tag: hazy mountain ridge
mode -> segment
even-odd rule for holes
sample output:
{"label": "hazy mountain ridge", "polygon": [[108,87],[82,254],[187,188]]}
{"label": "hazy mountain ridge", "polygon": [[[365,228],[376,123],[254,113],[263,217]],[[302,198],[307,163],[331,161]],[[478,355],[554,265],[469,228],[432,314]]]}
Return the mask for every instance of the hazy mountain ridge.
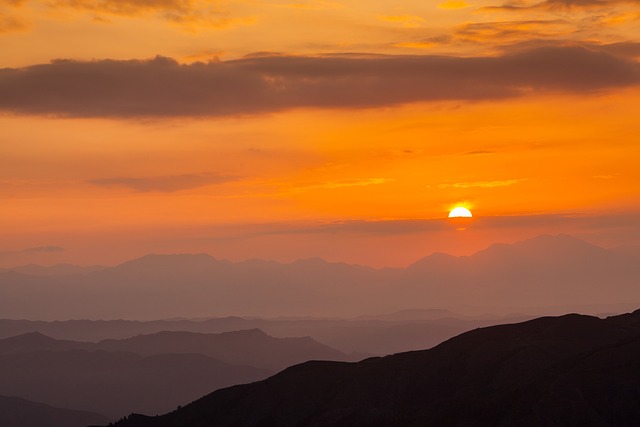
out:
{"label": "hazy mountain ridge", "polygon": [[53,405],[93,411],[117,418],[132,411],[153,414],[163,413],[196,399],[216,388],[260,380],[290,365],[314,359],[350,360],[347,355],[308,338],[273,338],[258,329],[217,334],[205,334],[177,331],[138,336],[124,340],[109,340],[93,343],[64,340],[56,340],[36,332],[0,340],[0,393],[17,396]]}
{"label": "hazy mountain ridge", "polygon": [[135,408],[136,412],[155,414],[166,412],[197,398],[215,389],[265,378],[274,372],[252,367],[231,365],[199,354],[159,354],[144,357],[130,352],[118,352],[75,350],[43,350],[24,353],[0,354],[0,393],[17,396],[55,406],[86,410],[118,418]]}
{"label": "hazy mountain ridge", "polygon": [[380,316],[366,316],[354,319],[247,319],[238,317],[218,318],[200,321],[184,320],[134,321],[115,320],[111,321],[100,321],[78,320],[52,322],[0,319],[0,339],[40,331],[46,335],[61,340],[90,341],[95,342],[107,339],[125,339],[140,335],[149,335],[164,331],[185,331],[199,333],[221,333],[253,328],[261,329],[273,337],[293,337],[310,336],[315,340],[354,357],[351,353],[362,353],[372,355],[383,355],[404,351],[428,348],[462,332],[479,327],[524,320],[533,317],[529,315],[495,316],[477,316],[470,318],[441,310],[407,310]]}
{"label": "hazy mountain ridge", "polygon": [[538,426],[579,425],[583,426],[634,425],[640,417],[637,397],[640,392],[640,363],[636,356],[640,348],[640,310],[634,313],[602,319],[574,314],[473,330],[451,339],[432,349],[369,359],[357,363],[325,362],[310,362],[294,366],[264,381],[217,391],[179,410],[161,417],[133,416],[117,425],[121,427],[197,427],[230,425],[241,427],[268,425],[272,427],[315,426],[398,426],[407,427],[428,425],[505,426]]}
{"label": "hazy mountain ridge", "polygon": [[436,254],[425,258],[404,269],[379,269],[313,260],[288,264],[248,261],[237,263],[216,260],[208,255],[151,255],[116,266],[81,276],[30,276],[10,271],[0,274],[0,312],[11,318],[133,318],[144,319],[188,316],[199,317],[234,314],[269,316],[295,315],[336,316],[395,311],[410,307],[416,308],[503,305],[515,309],[552,303],[560,305],[635,303],[639,298],[636,291],[640,265],[635,258],[600,248],[570,237],[561,235],[540,237],[511,245],[497,245],[467,257],[452,257]]}
{"label": "hazy mountain ridge", "polygon": [[245,330],[210,334],[182,331],[165,331],[118,340],[110,339],[95,343],[53,339],[38,332],[27,333],[0,340],[0,354],[25,353],[35,351],[61,351],[78,350],[134,353],[143,356],[163,354],[201,354],[223,362],[238,365],[246,365],[274,371],[311,359],[335,360],[351,360],[348,355],[316,341],[309,337],[297,337],[277,338],[270,336],[258,329]]}
{"label": "hazy mountain ridge", "polygon": [[252,366],[277,371],[300,362],[313,359],[334,360],[350,360],[348,355],[322,344],[308,337],[284,338],[276,338],[269,336],[259,329],[241,331],[227,332],[217,334],[206,334],[178,331],[165,331],[150,335],[142,335],[122,340],[105,340],[96,344],[96,348],[113,351],[129,351],[143,355],[148,355],[166,353],[193,353],[202,354],[229,363]]}

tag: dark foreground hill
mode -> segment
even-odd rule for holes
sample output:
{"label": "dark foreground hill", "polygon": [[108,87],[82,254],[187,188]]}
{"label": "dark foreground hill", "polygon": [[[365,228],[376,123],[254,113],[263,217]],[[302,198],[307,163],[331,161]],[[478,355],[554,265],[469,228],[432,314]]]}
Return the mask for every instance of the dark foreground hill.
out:
{"label": "dark foreground hill", "polygon": [[88,412],[57,408],[51,406],[14,397],[0,396],[0,426],[5,427],[83,427],[90,424],[109,422],[108,418],[101,415]]}
{"label": "dark foreground hill", "polygon": [[264,381],[217,391],[181,409],[160,417],[132,416],[116,425],[120,427],[150,426],[155,427],[267,426],[271,427],[444,426],[640,426],[640,310],[633,313],[604,319],[573,314],[560,317],[541,318],[522,323],[477,329],[455,337],[430,350],[402,353],[381,358],[371,358],[358,363],[330,362],[309,362],[292,367]]}

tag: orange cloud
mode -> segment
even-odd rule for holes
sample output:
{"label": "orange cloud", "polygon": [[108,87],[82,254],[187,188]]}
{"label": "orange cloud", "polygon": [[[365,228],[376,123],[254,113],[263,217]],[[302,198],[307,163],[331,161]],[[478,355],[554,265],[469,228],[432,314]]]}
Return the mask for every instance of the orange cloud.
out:
{"label": "orange cloud", "polygon": [[405,28],[417,28],[421,27],[426,23],[425,19],[419,16],[409,15],[394,15],[392,16],[380,16],[379,19],[385,22],[393,23],[398,24]]}
{"label": "orange cloud", "polygon": [[512,21],[494,22],[468,23],[458,27],[454,32],[454,36],[457,40],[461,40],[479,42],[503,42],[520,41],[524,39],[540,39],[565,35],[574,31],[572,24],[564,20],[537,20],[533,21]]}
{"label": "orange cloud", "polygon": [[471,6],[468,3],[463,0],[446,0],[446,1],[438,5],[439,8],[447,10],[453,10],[466,8]]}
{"label": "orange cloud", "polygon": [[211,2],[202,0],[78,0],[51,0],[48,5],[55,8],[66,8],[103,14],[132,17],[138,17],[153,14],[163,19],[179,24],[187,29],[194,30],[202,26],[221,28],[236,25],[244,25],[253,23],[256,19],[252,17],[230,17],[224,6],[224,2]]}
{"label": "orange cloud", "polygon": [[546,0],[541,2],[519,1],[513,1],[497,6],[488,6],[481,9],[488,11],[492,10],[515,11],[531,9],[556,10],[559,9],[582,9],[605,8],[609,8],[616,4],[638,4],[638,0]]}
{"label": "orange cloud", "polygon": [[15,17],[0,13],[0,34],[5,33],[19,31],[26,29],[28,26],[25,22]]}
{"label": "orange cloud", "polygon": [[437,187],[441,188],[487,188],[504,187],[513,185],[526,180],[527,179],[509,179],[507,180],[478,181],[468,182],[461,182],[450,184],[442,184]]}
{"label": "orange cloud", "polygon": [[16,10],[24,4],[25,0],[5,0],[4,2],[0,2],[0,34],[5,33],[20,31],[27,29],[29,25],[25,20],[16,15]]}

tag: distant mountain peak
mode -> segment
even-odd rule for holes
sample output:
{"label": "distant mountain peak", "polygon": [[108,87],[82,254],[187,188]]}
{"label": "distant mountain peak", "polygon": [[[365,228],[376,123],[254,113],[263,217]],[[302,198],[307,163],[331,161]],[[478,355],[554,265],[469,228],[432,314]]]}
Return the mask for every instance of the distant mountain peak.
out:
{"label": "distant mountain peak", "polygon": [[17,342],[28,342],[32,343],[37,342],[55,342],[55,339],[43,334],[38,331],[32,331],[34,332],[29,332],[15,336],[4,339],[3,341],[8,342],[8,341]]}
{"label": "distant mountain peak", "polygon": [[509,244],[505,243],[497,243],[475,253],[471,257],[481,257],[493,255],[500,255],[508,253],[514,255],[518,253],[523,255],[534,256],[554,257],[558,254],[583,255],[590,253],[603,253],[608,251],[604,248],[594,245],[583,240],[566,234],[551,235],[549,234],[544,234],[532,238]]}
{"label": "distant mountain peak", "polygon": [[205,253],[189,254],[158,254],[152,253],[120,264],[107,270],[108,271],[129,271],[133,272],[174,271],[181,269],[196,269],[211,268],[223,262]]}

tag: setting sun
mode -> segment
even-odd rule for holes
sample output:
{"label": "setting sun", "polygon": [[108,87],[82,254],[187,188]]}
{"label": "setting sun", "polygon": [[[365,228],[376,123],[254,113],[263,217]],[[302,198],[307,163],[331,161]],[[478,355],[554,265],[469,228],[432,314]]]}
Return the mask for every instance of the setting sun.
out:
{"label": "setting sun", "polygon": [[470,218],[473,216],[469,209],[459,206],[451,210],[448,216],[450,218]]}

